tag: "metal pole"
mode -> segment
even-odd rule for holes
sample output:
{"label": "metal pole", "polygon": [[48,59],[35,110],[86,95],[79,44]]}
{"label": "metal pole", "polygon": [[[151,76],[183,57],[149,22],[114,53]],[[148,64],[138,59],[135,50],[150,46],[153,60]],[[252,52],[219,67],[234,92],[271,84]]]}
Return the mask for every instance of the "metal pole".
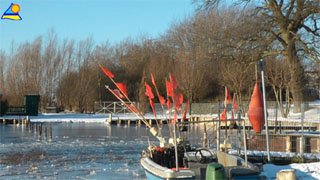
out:
{"label": "metal pole", "polygon": [[174,124],[174,130],[173,128],[174,132],[174,140],[175,152],[176,166],[176,171],[179,171],[178,166],[178,153],[177,146],[176,131],[176,124]]}
{"label": "metal pole", "polygon": [[218,102],[218,123],[217,138],[217,151],[221,150],[220,149],[220,131],[221,127],[220,129],[221,124],[220,113],[220,99]]}
{"label": "metal pole", "polygon": [[238,134],[237,132],[239,140],[238,145],[238,153],[239,157],[241,153],[241,128],[240,130],[241,126],[240,128],[241,124],[241,120],[240,122],[241,118],[241,113],[239,110],[238,115]]}
{"label": "metal pole", "polygon": [[264,70],[264,62],[261,58],[259,65],[260,64],[262,83],[263,97],[264,111],[265,125],[266,133],[267,149],[267,156],[268,162],[271,162],[270,154],[270,150],[269,133],[268,122],[267,111],[266,96],[265,87]]}
{"label": "metal pole", "polygon": [[304,146],[305,148],[304,139],[304,119],[305,113],[304,115],[305,106],[303,102],[301,105],[301,134],[300,145],[300,149],[301,157],[304,158]]}
{"label": "metal pole", "polygon": [[247,150],[247,140],[245,130],[245,120],[243,120],[243,134],[244,148],[245,162],[246,168],[248,165]]}

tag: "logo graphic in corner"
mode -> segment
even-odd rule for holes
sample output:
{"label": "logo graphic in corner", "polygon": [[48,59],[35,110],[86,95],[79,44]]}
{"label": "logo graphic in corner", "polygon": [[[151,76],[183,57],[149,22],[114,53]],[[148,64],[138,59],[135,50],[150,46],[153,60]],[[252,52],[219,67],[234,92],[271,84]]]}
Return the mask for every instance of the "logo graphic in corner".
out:
{"label": "logo graphic in corner", "polygon": [[19,20],[23,20],[22,19],[19,14],[20,8],[21,7],[17,4],[10,3],[12,4],[9,7],[4,13],[1,17],[1,19]]}

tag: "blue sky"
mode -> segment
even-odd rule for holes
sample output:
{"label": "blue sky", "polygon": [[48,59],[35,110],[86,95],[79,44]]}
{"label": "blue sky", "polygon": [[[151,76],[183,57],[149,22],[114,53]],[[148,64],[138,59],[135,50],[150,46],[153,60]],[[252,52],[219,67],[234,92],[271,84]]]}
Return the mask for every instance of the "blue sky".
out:
{"label": "blue sky", "polygon": [[147,34],[153,38],[157,38],[159,34],[164,33],[174,21],[183,19],[186,16],[192,15],[195,8],[191,0],[20,0],[12,1],[0,0],[0,10],[1,16],[12,3],[20,5],[20,15],[23,21],[0,20],[0,49],[7,51],[10,49],[12,40],[17,44],[27,41],[31,41],[39,35],[46,36],[47,32],[52,28],[56,31],[59,39],[67,38],[77,40],[84,39],[91,36],[97,45],[108,40],[111,44],[119,42],[129,37],[136,38],[143,34]]}

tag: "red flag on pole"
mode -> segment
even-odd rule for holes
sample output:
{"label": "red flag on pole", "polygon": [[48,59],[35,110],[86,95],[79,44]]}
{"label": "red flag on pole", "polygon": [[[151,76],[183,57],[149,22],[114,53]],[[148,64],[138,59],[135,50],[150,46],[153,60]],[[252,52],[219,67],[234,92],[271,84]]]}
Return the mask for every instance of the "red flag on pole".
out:
{"label": "red flag on pole", "polygon": [[222,120],[226,120],[226,108],[224,108],[224,110],[222,114],[220,119]]}
{"label": "red flag on pole", "polygon": [[169,113],[170,113],[171,106],[171,102],[169,98],[167,101],[167,105]]}
{"label": "red flag on pole", "polygon": [[164,105],[165,103],[165,99],[160,95],[158,95],[159,101],[161,105]]}
{"label": "red flag on pole", "polygon": [[99,65],[100,67],[108,77],[113,78],[114,78],[114,76],[110,71],[105,68],[100,64]]}
{"label": "red flag on pole", "polygon": [[176,124],[177,120],[177,114],[175,110],[174,112],[174,119],[172,123],[175,124]]}
{"label": "red flag on pole", "polygon": [[171,84],[167,79],[166,81],[167,95],[173,98],[173,90],[171,86]]}
{"label": "red flag on pole", "polygon": [[127,88],[125,84],[121,83],[116,83],[116,85],[123,94],[124,92],[124,95],[128,97],[127,94]]}
{"label": "red flag on pole", "polygon": [[152,90],[150,86],[146,83],[145,84],[146,90],[145,95],[149,97],[149,99],[153,99],[154,97],[154,93],[153,95]]}
{"label": "red flag on pole", "polygon": [[151,79],[154,86],[156,87],[156,85],[153,74],[151,72]]}
{"label": "red flag on pole", "polygon": [[177,88],[177,81],[174,75],[170,74],[170,78],[172,85],[172,87],[175,91]]}
{"label": "red flag on pole", "polygon": [[236,113],[238,111],[238,107],[236,99],[236,94],[234,94],[233,101],[233,108]]}
{"label": "red flag on pole", "polygon": [[184,111],[182,119],[183,120],[187,119],[186,118],[187,111],[188,109],[189,101],[188,99],[184,108]]}
{"label": "red flag on pole", "polygon": [[231,99],[231,96],[227,88],[228,87],[225,87],[225,91],[226,95],[225,93],[226,99],[226,104],[229,104]]}
{"label": "red flag on pole", "polygon": [[150,97],[149,100],[151,107],[153,111],[153,113],[156,119],[156,114],[155,110],[154,103]]}
{"label": "red flag on pole", "polygon": [[176,109],[180,110],[178,109],[180,109],[183,102],[183,97],[182,93],[178,93],[180,94],[176,94],[174,95],[175,105]]}

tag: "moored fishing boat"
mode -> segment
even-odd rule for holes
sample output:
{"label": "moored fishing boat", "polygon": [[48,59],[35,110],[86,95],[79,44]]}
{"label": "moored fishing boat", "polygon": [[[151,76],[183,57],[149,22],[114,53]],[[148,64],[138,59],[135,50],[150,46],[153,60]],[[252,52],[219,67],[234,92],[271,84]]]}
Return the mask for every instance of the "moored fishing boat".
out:
{"label": "moored fishing boat", "polygon": [[242,158],[219,151],[203,148],[198,148],[192,147],[184,142],[180,142],[178,146],[178,170],[175,165],[175,157],[173,145],[166,148],[162,148],[154,146],[149,146],[149,148],[143,151],[140,162],[149,180],[168,179],[242,179],[261,179],[259,167],[249,162],[245,162]]}

